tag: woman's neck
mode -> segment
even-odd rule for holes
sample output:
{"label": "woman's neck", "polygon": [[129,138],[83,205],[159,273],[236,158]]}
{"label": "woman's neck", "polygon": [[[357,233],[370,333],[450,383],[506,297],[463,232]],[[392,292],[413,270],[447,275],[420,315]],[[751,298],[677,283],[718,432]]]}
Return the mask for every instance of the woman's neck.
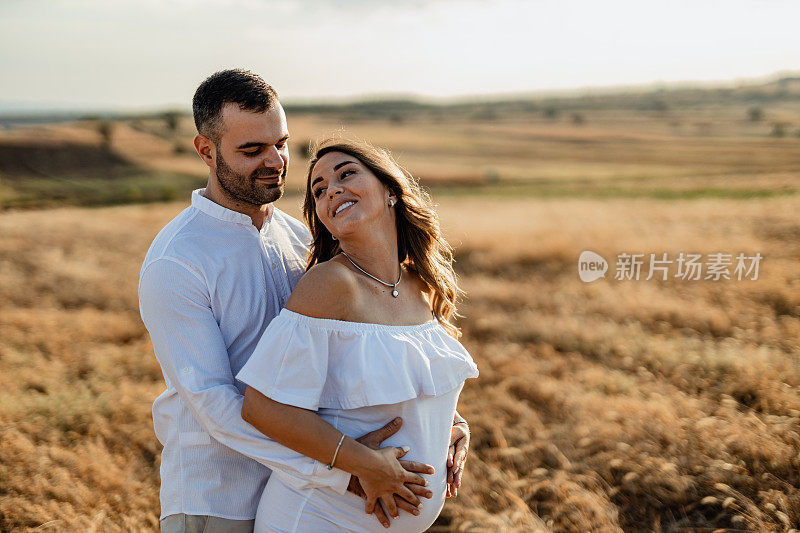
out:
{"label": "woman's neck", "polygon": [[400,275],[400,266],[398,258],[396,231],[392,227],[391,235],[384,235],[385,232],[378,231],[358,236],[349,236],[340,240],[340,248],[360,267],[373,276],[388,283],[394,283]]}

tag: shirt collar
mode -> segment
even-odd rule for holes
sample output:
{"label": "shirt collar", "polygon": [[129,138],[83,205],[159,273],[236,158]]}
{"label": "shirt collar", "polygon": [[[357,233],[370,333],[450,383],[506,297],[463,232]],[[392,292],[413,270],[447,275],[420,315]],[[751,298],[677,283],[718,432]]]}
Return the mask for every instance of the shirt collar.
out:
{"label": "shirt collar", "polygon": [[[204,196],[206,188],[200,188],[193,191],[191,197],[191,205],[203,212],[217,219],[238,224],[254,227],[251,219],[248,215],[229,209],[214,202]],[[261,229],[262,232],[267,228],[272,219],[274,211],[274,206],[270,206],[269,212]]]}

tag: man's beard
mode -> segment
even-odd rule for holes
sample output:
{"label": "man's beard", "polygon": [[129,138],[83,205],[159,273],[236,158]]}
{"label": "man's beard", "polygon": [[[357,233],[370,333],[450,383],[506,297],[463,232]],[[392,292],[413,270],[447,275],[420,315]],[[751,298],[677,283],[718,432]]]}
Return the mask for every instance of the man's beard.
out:
{"label": "man's beard", "polygon": [[[287,170],[286,164],[281,173],[265,167],[260,167],[247,176],[234,172],[227,164],[218,149],[217,154],[216,176],[221,188],[233,199],[253,205],[261,205],[273,202],[281,198],[284,191],[284,186]],[[280,175],[279,184],[258,184],[254,178],[267,177],[276,177]]]}

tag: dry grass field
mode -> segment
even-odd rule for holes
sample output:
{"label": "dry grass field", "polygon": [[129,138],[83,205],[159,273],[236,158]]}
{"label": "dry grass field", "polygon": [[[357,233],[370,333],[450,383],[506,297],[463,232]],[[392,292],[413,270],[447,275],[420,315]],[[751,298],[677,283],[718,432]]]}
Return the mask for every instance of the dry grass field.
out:
{"label": "dry grass field", "polygon": [[[481,378],[467,385],[459,407],[472,423],[474,442],[464,486],[457,500],[447,503],[437,531],[640,531],[785,530],[800,523],[800,365],[800,230],[797,198],[690,200],[487,199],[441,198],[442,220],[458,249],[458,265],[468,297],[463,308],[464,341],[480,366]],[[0,530],[106,531],[149,530],[157,526],[158,447],[152,431],[150,404],[164,386],[146,333],[137,316],[136,273],[151,238],[184,204],[173,203],[95,209],[71,208],[7,213],[0,217],[0,338],[0,428]],[[577,277],[577,255],[590,248],[610,258],[622,251],[760,252],[765,258],[756,281],[617,281],[610,278],[584,285]],[[297,197],[281,201],[286,210],[297,212]]]}
{"label": "dry grass field", "polygon": [[[460,321],[465,343],[478,364],[482,375],[465,386],[459,408],[473,427],[473,445],[459,498],[449,501],[432,531],[510,531],[601,532],[787,531],[800,528],[800,199],[800,138],[769,138],[766,125],[743,122],[744,111],[688,111],[670,118],[586,113],[586,123],[510,120],[491,122],[353,122],[346,132],[389,147],[434,191],[447,235],[457,249],[457,269],[467,293]],[[187,204],[179,186],[176,201],[111,207],[65,207],[0,211],[0,531],[153,531],[157,529],[159,445],[153,433],[150,408],[164,384],[137,309],[137,272],[150,242],[160,228]],[[624,253],[762,254],[758,280],[615,280],[614,257]],[[182,187],[202,178],[203,168],[191,154],[176,154],[156,123],[118,124],[109,159],[97,159],[97,177],[110,165],[124,176],[158,173],[186,180]],[[0,145],[100,146],[90,123],[22,128],[1,133]],[[289,118],[295,148],[291,190],[278,206],[297,216],[303,168],[301,144],[340,128],[338,119],[303,115]],[[583,284],[576,273],[581,251],[595,250],[612,264],[606,279]],[[0,161],[0,191],[10,203],[23,194],[8,181],[31,175],[30,166],[18,171],[8,160]],[[183,122],[176,137],[187,143],[190,124]],[[64,160],[78,180],[80,161]],[[796,121],[800,113],[788,108],[783,115]],[[140,194],[155,181],[140,182]]]}

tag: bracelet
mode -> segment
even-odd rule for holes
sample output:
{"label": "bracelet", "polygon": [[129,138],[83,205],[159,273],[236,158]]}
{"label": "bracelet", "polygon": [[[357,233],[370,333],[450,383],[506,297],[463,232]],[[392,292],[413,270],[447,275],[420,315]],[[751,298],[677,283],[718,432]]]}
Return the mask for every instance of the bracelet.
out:
{"label": "bracelet", "polygon": [[333,457],[330,463],[327,467],[330,471],[332,469],[338,454],[338,452],[342,444],[345,437],[345,433],[342,433],[342,435],[335,450]]}
{"label": "bracelet", "polygon": [[459,419],[453,422],[453,425],[462,424],[464,424],[466,427],[468,432],[469,430],[469,425],[465,419],[461,417],[459,417]]}

